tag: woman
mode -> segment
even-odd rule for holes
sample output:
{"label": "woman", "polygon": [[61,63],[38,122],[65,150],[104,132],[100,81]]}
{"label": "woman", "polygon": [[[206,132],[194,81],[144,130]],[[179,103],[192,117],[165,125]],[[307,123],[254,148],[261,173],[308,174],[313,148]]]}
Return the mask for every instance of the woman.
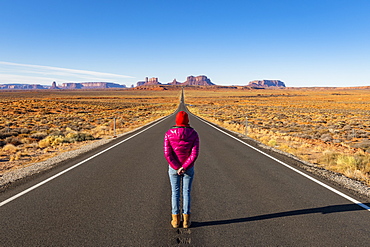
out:
{"label": "woman", "polygon": [[169,172],[168,170],[172,192],[172,219],[171,223],[174,228],[178,228],[180,224],[180,186],[182,180],[183,210],[183,227],[186,228],[190,227],[190,216],[191,190],[194,173],[194,163],[198,156],[199,152],[199,138],[197,133],[189,124],[188,114],[181,110],[176,116],[176,125],[174,126],[165,133],[164,144],[164,155],[169,164]]}

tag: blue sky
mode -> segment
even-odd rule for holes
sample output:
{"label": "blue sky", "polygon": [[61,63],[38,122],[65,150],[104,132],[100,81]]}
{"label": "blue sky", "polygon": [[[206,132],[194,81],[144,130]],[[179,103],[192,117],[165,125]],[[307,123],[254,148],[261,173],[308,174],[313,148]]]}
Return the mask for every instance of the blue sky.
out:
{"label": "blue sky", "polygon": [[206,75],[217,85],[246,85],[251,80],[276,79],[284,81],[287,86],[370,86],[370,0],[258,0],[250,1],[186,0],[180,1],[168,0],[100,0],[0,0],[0,83],[23,83],[51,85],[53,80],[59,84],[66,82],[109,81],[129,86],[147,77],[158,77],[160,82],[167,83],[175,78],[183,83],[189,75]]}

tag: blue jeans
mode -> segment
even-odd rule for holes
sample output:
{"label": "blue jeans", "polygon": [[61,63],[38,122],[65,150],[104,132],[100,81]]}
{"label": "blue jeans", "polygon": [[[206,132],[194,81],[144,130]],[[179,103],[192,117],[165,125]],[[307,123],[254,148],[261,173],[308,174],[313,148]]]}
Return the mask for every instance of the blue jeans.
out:
{"label": "blue jeans", "polygon": [[189,169],[182,175],[178,175],[176,170],[170,167],[168,172],[171,185],[172,197],[171,201],[172,203],[172,214],[180,214],[180,195],[181,181],[182,183],[182,192],[183,214],[190,214],[191,194],[192,183],[194,175],[194,167],[193,167]]}

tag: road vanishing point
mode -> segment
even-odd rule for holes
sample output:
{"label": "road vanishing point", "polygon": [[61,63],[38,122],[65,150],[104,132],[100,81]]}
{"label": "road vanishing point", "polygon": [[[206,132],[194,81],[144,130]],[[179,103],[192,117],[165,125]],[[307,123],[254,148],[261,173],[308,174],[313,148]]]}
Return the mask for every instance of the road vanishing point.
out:
{"label": "road vanishing point", "polygon": [[[370,246],[370,204],[359,199],[328,181],[323,180],[307,173],[294,165],[289,158],[266,153],[250,145],[244,140],[190,113],[190,123],[197,131],[200,137],[200,155],[195,165],[195,174],[192,193],[192,226],[188,229],[172,229],[171,224],[170,184],[168,177],[168,165],[163,154],[163,135],[175,122],[175,113],[85,154],[62,163],[54,168],[16,183],[0,193],[0,246],[191,246]],[[187,110],[182,97],[178,110]]]}

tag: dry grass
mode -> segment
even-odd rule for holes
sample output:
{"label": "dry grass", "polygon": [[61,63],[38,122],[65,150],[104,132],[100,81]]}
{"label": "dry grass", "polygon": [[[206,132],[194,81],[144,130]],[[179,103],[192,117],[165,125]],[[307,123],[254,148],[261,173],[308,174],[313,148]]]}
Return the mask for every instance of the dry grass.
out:
{"label": "dry grass", "polygon": [[[246,117],[248,117],[248,125],[247,132],[249,136],[266,144],[292,154],[304,160],[370,184],[370,90],[303,90],[293,89],[271,90],[190,90],[186,89],[185,94],[189,109],[194,113],[226,128],[244,134],[246,130]],[[128,90],[82,91],[45,90],[43,91],[24,91],[2,92],[0,96],[0,173],[51,157],[61,152],[77,148],[98,138],[111,138],[113,134],[113,119],[116,118],[116,134],[124,133],[173,112],[176,108],[180,94],[179,90],[171,91],[132,91]]]}
{"label": "dry grass", "polygon": [[[186,91],[186,99],[192,112],[208,120],[226,128],[244,134],[246,130],[246,117],[248,117],[248,126],[247,130],[248,136],[271,146],[292,154],[302,159],[353,178],[360,180],[370,185],[370,107],[370,90],[330,90],[282,89],[280,90],[250,90]],[[327,158],[328,153],[339,154]]]}
{"label": "dry grass", "polygon": [[176,108],[180,93],[179,91],[137,91],[125,90],[87,91],[77,90],[73,91],[59,90],[44,90],[42,91],[23,91],[1,92],[0,100],[0,174],[12,169],[49,158],[59,153],[80,147],[82,145],[100,138],[111,138],[114,134],[114,118],[116,121],[116,134],[122,134],[173,112]]}

